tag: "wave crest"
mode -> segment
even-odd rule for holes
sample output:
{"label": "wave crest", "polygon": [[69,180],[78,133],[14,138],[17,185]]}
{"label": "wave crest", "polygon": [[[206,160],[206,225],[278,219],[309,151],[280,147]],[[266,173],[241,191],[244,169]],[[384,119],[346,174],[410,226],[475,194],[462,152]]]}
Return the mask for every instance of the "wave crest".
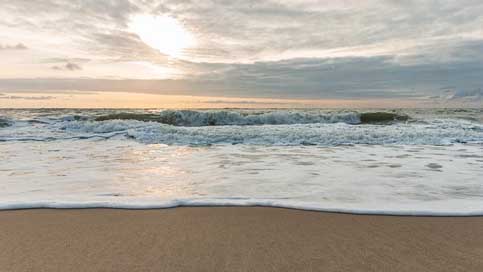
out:
{"label": "wave crest", "polygon": [[483,143],[483,126],[472,122],[461,120],[435,120],[429,123],[416,122],[387,125],[368,125],[354,126],[346,123],[324,124],[303,124],[281,125],[247,126],[213,126],[186,127],[130,120],[111,120],[103,122],[81,121],[64,123],[62,129],[70,134],[79,135],[104,134],[123,135],[143,143],[156,143],[172,145],[197,145],[230,144],[271,145],[317,145],[328,146],[354,144],[368,144],[372,145],[387,144],[432,145],[445,145],[455,143]]}
{"label": "wave crest", "polygon": [[158,114],[118,113],[105,115],[95,118],[96,121],[119,120],[134,120],[148,122],[157,122],[170,125],[191,127],[208,126],[215,126],[238,125],[242,126],[251,125],[277,125],[327,123],[338,123],[357,124],[361,123],[360,114],[354,112],[340,113],[322,113],[304,112],[286,111],[254,112],[216,111],[171,110],[165,110]]}

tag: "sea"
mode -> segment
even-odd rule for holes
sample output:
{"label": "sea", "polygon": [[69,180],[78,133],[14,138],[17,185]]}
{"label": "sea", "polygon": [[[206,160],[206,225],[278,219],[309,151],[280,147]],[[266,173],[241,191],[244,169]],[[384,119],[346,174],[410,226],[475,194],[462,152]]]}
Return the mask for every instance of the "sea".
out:
{"label": "sea", "polygon": [[268,206],[320,211],[369,214],[453,216],[483,215],[483,109],[231,109],[0,109],[0,209],[51,208],[92,208],[96,207],[142,209],[187,206]]}

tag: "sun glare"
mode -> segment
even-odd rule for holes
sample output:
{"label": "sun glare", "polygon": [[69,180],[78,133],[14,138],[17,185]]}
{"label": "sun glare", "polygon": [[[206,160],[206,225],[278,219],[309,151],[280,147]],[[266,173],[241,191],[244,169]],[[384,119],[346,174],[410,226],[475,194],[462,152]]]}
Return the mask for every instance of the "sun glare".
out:
{"label": "sun glare", "polygon": [[172,57],[179,57],[183,54],[183,50],[194,45],[195,41],[191,33],[186,30],[176,19],[169,17],[163,16],[139,15],[134,17],[133,17],[129,26],[130,31],[136,33],[141,39],[144,42],[151,47],[156,49],[163,53]]}

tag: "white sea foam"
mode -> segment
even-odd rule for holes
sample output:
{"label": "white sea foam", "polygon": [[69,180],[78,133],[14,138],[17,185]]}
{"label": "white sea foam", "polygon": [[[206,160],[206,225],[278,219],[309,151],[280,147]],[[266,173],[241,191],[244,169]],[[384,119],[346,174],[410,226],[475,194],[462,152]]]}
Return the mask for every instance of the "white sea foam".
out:
{"label": "white sea foam", "polygon": [[276,146],[270,147],[245,145],[202,147],[181,147],[161,145],[149,145],[120,140],[98,141],[94,140],[70,141],[43,142],[33,145],[27,142],[0,143],[1,155],[0,178],[1,182],[0,209],[35,208],[77,208],[100,207],[123,208],[162,208],[180,206],[217,205],[234,205],[247,206],[258,205],[328,211],[380,214],[432,215],[483,215],[483,188],[480,177],[483,173],[483,145],[421,146],[374,146],[330,147]]}
{"label": "white sea foam", "polygon": [[213,205],[270,206],[327,211],[379,214],[431,215],[483,215],[483,126],[474,111],[411,113],[412,122],[398,122],[381,125],[358,125],[350,120],[358,114],[315,112],[240,112],[234,118],[225,112],[216,116],[217,120],[226,120],[213,126],[206,126],[209,114],[183,112],[186,116],[175,120],[190,120],[188,125],[180,121],[174,125],[134,120],[117,120],[95,121],[95,117],[113,113],[107,110],[97,111],[24,111],[0,111],[1,119],[9,119],[9,126],[0,128],[0,209],[37,208],[78,208],[99,207],[122,208],[163,208],[181,206]]}
{"label": "white sea foam", "polygon": [[271,145],[325,145],[323,146],[350,144],[401,144],[444,145],[461,142],[467,142],[478,143],[483,142],[483,125],[464,120],[434,120],[430,123],[402,123],[385,126],[377,125],[352,125],[344,123],[324,124],[267,125],[259,126],[241,126],[181,127],[150,122],[113,120],[101,122],[71,122],[64,124],[63,129],[72,133],[82,133],[86,135],[93,133],[107,133],[124,131],[126,136],[144,143],[160,143],[174,145],[240,144]]}

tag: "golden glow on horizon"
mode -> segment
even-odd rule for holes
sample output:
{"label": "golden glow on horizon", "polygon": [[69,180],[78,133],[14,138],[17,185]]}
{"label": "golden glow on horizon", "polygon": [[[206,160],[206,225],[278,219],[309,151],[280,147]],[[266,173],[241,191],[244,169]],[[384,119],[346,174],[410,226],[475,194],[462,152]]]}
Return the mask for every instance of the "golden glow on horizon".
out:
{"label": "golden glow on horizon", "polygon": [[412,100],[386,99],[357,100],[353,99],[314,99],[310,100],[298,99],[245,98],[237,97],[216,97],[177,95],[169,95],[138,93],[120,92],[94,92],[68,90],[64,91],[55,91],[39,93],[25,92],[17,92],[13,93],[3,92],[0,96],[0,108],[150,108],[167,109],[236,108],[381,108],[402,107],[425,107],[429,106],[422,101]]}
{"label": "golden glow on horizon", "polygon": [[170,17],[164,16],[138,15],[132,18],[128,28],[140,37],[142,41],[151,47],[156,49],[163,53],[172,57],[178,57],[182,55],[183,50],[194,45],[195,44],[195,40],[192,34],[185,29],[176,19]]}

